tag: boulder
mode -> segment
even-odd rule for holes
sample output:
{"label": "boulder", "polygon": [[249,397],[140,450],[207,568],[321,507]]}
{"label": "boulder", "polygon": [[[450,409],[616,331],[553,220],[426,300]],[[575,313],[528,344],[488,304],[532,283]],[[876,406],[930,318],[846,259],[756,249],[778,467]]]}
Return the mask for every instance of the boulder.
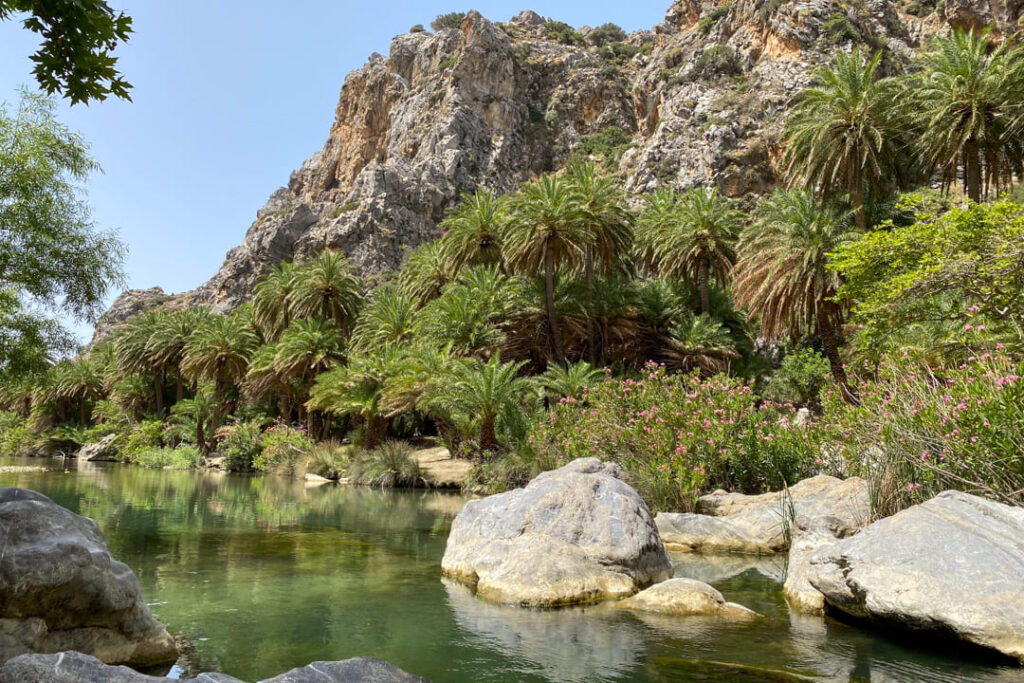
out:
{"label": "boulder", "polygon": [[700,581],[684,578],[674,578],[654,585],[616,604],[622,608],[661,613],[676,616],[707,616],[736,621],[749,621],[761,615],[736,603],[726,602],[722,594],[711,586]]}
{"label": "boulder", "polygon": [[858,534],[832,543],[811,556],[808,578],[811,585],[823,594],[829,606],[854,616],[912,630],[954,634],[962,640],[1024,660],[1024,510],[959,492],[947,491],[928,501],[872,524]]}
{"label": "boulder", "polygon": [[326,661],[314,662],[304,667],[294,669],[288,672],[260,682],[261,683],[428,683],[426,679],[406,672],[382,660],[366,657],[358,657],[341,661]]}
{"label": "boulder", "polygon": [[524,488],[467,502],[453,522],[442,564],[444,574],[473,585],[478,596],[497,602],[533,606],[549,606],[591,602],[627,596],[648,585],[669,578],[673,569],[647,506],[632,488],[620,479],[624,471],[618,465],[601,463],[597,458],[584,458],[536,477]]}
{"label": "boulder", "polygon": [[166,629],[153,616],[141,595],[139,582],[130,568],[112,558],[105,540],[93,520],[73,514],[41,494],[23,489],[0,488],[0,581],[0,662],[24,653],[51,653],[74,650],[94,655],[105,663],[147,665],[172,661],[178,656],[177,647]]}
{"label": "boulder", "polygon": [[785,550],[789,546],[791,529],[802,522],[829,531],[833,536],[844,537],[863,527],[870,517],[870,497],[867,483],[858,477],[842,480],[823,474],[802,481],[785,491],[754,495],[717,491],[699,499],[696,513],[658,513],[655,523],[668,550],[768,554]]}
{"label": "boulder", "polygon": [[[0,669],[0,683],[166,683],[167,678],[144,675],[125,666],[109,666],[92,656],[70,651],[53,654],[25,654],[7,661]],[[260,682],[265,683],[423,683],[428,680],[412,675],[381,660],[365,657],[359,657],[346,660],[331,662],[316,662]],[[221,673],[204,673],[190,680],[194,683],[244,683],[238,679]]]}
{"label": "boulder", "polygon": [[117,434],[111,434],[104,437],[98,442],[82,446],[75,455],[78,459],[86,461],[114,461],[118,460],[116,449],[112,446],[117,437]]}

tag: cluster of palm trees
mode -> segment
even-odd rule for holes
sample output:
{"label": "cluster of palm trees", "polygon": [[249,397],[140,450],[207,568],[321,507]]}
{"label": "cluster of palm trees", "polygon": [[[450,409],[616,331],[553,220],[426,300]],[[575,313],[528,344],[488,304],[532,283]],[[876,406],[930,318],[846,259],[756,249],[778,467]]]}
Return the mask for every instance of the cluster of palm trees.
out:
{"label": "cluster of palm trees", "polygon": [[391,434],[430,424],[455,444],[463,442],[493,452],[524,435],[531,406],[577,393],[597,378],[600,364],[628,370],[655,359],[678,371],[751,372],[751,321],[765,338],[804,337],[820,342],[836,380],[852,401],[840,352],[846,303],[836,300],[842,277],[829,267],[830,254],[877,223],[886,199],[899,190],[938,176],[947,190],[961,177],[966,195],[977,202],[1020,177],[1024,149],[1024,52],[1006,43],[994,47],[986,34],[955,32],[922,55],[909,75],[879,79],[881,56],[839,52],[799,97],[785,129],[784,175],[788,183],[745,213],[713,188],[655,191],[634,207],[616,178],[600,174],[591,162],[575,161],[564,173],[541,176],[502,198],[483,188],[465,196],[441,223],[442,237],[411,252],[393,279],[369,292],[342,254],[326,251],[301,263],[281,262],[261,277],[251,302],[224,317],[202,309],[145,312],[84,356],[55,364],[44,377],[2,388],[0,403],[54,422],[77,420],[84,425],[110,401],[137,415],[150,413],[186,424],[201,448],[213,447],[209,437],[230,416],[261,415],[303,425],[319,437],[358,427],[367,448]]}

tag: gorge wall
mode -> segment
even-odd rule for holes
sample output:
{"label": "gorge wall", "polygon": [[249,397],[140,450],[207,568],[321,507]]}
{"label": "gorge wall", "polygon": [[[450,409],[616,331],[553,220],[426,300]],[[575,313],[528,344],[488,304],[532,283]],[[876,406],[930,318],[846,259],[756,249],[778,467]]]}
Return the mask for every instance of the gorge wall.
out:
{"label": "gorge wall", "polygon": [[406,251],[439,235],[437,224],[461,193],[482,185],[502,194],[542,172],[557,170],[579,150],[600,155],[608,170],[621,176],[634,196],[666,184],[679,189],[713,183],[733,197],[770,190],[776,182],[774,163],[780,155],[778,137],[787,107],[817,65],[827,62],[832,52],[859,44],[869,50],[884,49],[886,69],[905,63],[928,36],[955,27],[993,26],[1004,37],[1022,28],[1022,0],[937,0],[807,0],[677,0],[657,27],[611,40],[587,27],[574,31],[527,11],[502,24],[469,11],[458,28],[396,36],[387,57],[377,54],[345,79],[327,142],[262,206],[239,247],[230,251],[218,273],[195,290],[170,297],[158,289],[127,291],[99,322],[97,336],[103,335],[128,315],[148,306],[206,305],[225,313],[246,300],[261,272],[282,259],[299,258],[327,247],[343,250],[364,276],[397,267]]}

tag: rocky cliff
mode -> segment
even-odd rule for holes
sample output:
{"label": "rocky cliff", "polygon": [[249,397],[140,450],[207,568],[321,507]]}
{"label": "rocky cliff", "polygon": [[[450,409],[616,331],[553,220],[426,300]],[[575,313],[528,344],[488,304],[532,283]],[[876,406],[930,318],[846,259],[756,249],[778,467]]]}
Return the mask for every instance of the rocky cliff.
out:
{"label": "rocky cliff", "polygon": [[[956,27],[992,26],[1003,36],[1021,29],[1023,0],[924,0],[676,0],[659,26],[625,36],[604,29],[573,29],[527,11],[502,24],[469,11],[458,28],[401,35],[393,40],[387,57],[377,54],[345,80],[327,142],[261,208],[240,246],[230,251],[220,271],[198,289],[178,296],[174,302],[207,305],[226,312],[245,300],[263,269],[285,258],[301,257],[327,247],[342,249],[364,275],[398,267],[405,251],[439,235],[437,224],[461,193],[482,185],[503,193],[541,172],[559,169],[575,152],[595,155],[637,195],[665,184],[679,189],[713,183],[732,196],[764,192],[776,183],[777,138],[786,107],[817,65],[827,61],[832,52],[856,45],[885,50],[886,69],[898,68],[929,35]],[[115,305],[98,329],[107,329],[136,305]],[[165,301],[162,295],[127,294],[133,300]]]}

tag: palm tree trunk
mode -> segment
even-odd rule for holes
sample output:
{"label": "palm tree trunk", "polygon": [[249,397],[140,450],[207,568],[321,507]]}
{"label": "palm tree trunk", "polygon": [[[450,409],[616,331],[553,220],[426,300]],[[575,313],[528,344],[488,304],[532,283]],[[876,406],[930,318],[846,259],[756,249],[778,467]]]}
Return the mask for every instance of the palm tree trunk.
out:
{"label": "palm tree trunk", "polygon": [[482,450],[497,451],[499,444],[496,436],[495,421],[493,417],[485,417],[481,423],[481,430],[480,445]]}
{"label": "palm tree trunk", "polygon": [[207,455],[209,452],[205,437],[203,426],[203,415],[197,415],[196,438],[196,444],[204,455]]}
{"label": "palm tree trunk", "polygon": [[967,190],[968,198],[977,203],[981,201],[981,179],[980,156],[978,144],[972,139],[965,144],[964,152],[965,160],[965,179]]}
{"label": "palm tree trunk", "polygon": [[183,380],[179,369],[176,374],[176,403],[181,402],[183,398],[184,391]]}
{"label": "palm tree trunk", "polygon": [[565,366],[565,359],[560,327],[556,316],[554,298],[554,254],[545,246],[545,291],[547,314],[553,342],[555,359],[560,365]]}
{"label": "palm tree trunk", "polygon": [[838,385],[844,399],[852,405],[859,405],[859,399],[849,384],[848,377],[839,354],[837,333],[832,319],[826,310],[824,314],[820,315],[818,323],[822,344],[834,378]]}
{"label": "palm tree trunk", "polygon": [[79,400],[79,411],[80,423],[83,428],[88,426],[86,419],[86,400],[84,397]]}
{"label": "palm tree trunk", "polygon": [[164,412],[163,399],[163,383],[161,379],[162,369],[156,369],[154,372],[154,377],[153,381],[154,385],[155,404],[155,408],[158,414],[162,416]]}
{"label": "palm tree trunk", "polygon": [[856,158],[850,167],[849,190],[850,201],[855,211],[854,217],[857,229],[862,232],[867,232],[866,214],[864,204],[864,194],[863,181],[861,168]]}
{"label": "palm tree trunk", "polygon": [[709,274],[709,268],[708,257],[704,256],[698,265],[697,282],[700,298],[701,313],[709,315],[710,309],[709,288],[708,284]]}
{"label": "palm tree trunk", "polygon": [[367,418],[363,441],[363,447],[368,450],[375,448],[379,445],[384,429],[383,419],[378,416],[372,416]]}
{"label": "palm tree trunk", "polygon": [[[593,301],[593,246],[588,244],[585,253],[585,286],[586,290],[588,307]],[[596,342],[592,317],[588,311],[587,320],[588,342],[588,350],[587,357],[589,362],[593,364],[597,362],[596,357]]]}

